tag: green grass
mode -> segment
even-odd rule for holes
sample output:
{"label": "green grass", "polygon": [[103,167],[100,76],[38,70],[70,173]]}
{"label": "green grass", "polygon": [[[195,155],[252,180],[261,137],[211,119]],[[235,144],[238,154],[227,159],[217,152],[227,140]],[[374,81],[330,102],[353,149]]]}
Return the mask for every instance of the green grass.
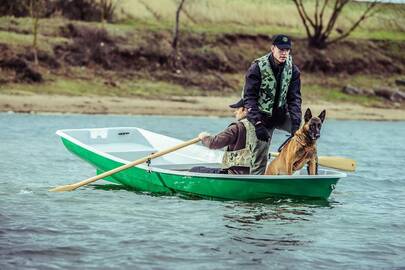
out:
{"label": "green grass", "polygon": [[6,43],[10,45],[17,45],[28,46],[32,45],[33,41],[33,39],[32,35],[22,34],[20,34],[13,32],[0,31],[0,42],[2,43]]}
{"label": "green grass", "polygon": [[357,88],[362,88],[371,90],[382,87],[387,87],[396,88],[395,80],[403,78],[401,74],[394,74],[390,76],[385,74],[384,75],[372,74],[374,75],[366,74],[342,75],[337,76],[335,75],[325,75],[319,74],[304,73],[302,76],[302,85],[311,84],[319,85],[323,85],[329,87],[335,88],[344,86],[349,84]]}
{"label": "green grass", "polygon": [[[240,89],[233,92],[225,93],[217,91],[209,92],[203,90],[195,87],[184,87],[180,85],[162,81],[156,81],[141,79],[123,79],[114,74],[94,75],[90,70],[78,68],[72,68],[71,72],[75,74],[75,79],[63,76],[50,74],[45,76],[45,82],[40,84],[30,83],[16,83],[0,84],[0,93],[18,95],[41,94],[79,96],[106,96],[155,98],[168,99],[178,96],[232,95],[240,95]],[[340,103],[354,103],[366,106],[376,106],[382,104],[382,100],[376,97],[356,96],[348,95],[341,92],[341,86],[345,79],[328,76],[323,78],[315,75],[306,74],[302,86],[302,91],[303,99],[310,102],[317,101],[324,101]],[[350,84],[356,87],[371,89],[382,85],[380,76],[360,75],[350,77]],[[241,82],[242,74],[223,74],[228,79],[237,80]],[[396,76],[388,79],[393,82]]]}
{"label": "green grass", "polygon": [[[282,32],[301,37],[306,35],[300,18],[293,2],[289,0],[264,0],[223,0],[205,1],[186,1],[181,19],[182,29],[194,32],[217,33],[253,33],[272,34]],[[370,39],[405,40],[405,5],[387,4],[378,4],[379,13],[363,22],[357,30],[352,33],[352,38]],[[143,1],[148,7],[146,9],[142,1],[120,0],[117,9],[126,11],[121,13],[121,19],[129,15],[138,27],[144,23],[153,29],[169,29],[173,28],[176,5],[174,0],[155,0]],[[337,22],[336,26],[343,30],[348,29],[361,15],[365,9],[367,4],[358,2],[347,4]],[[308,14],[314,14],[315,0],[304,1]],[[326,10],[324,18],[329,18],[332,2]],[[158,18],[153,15],[157,14]]]}
{"label": "green grass", "polygon": [[[33,42],[33,34],[22,34],[11,32],[0,31],[0,43],[3,43],[14,46],[18,49],[19,46],[32,46]],[[68,39],[61,37],[46,37],[39,33],[37,43],[40,49],[49,53],[53,53],[53,45],[70,42]]]}
{"label": "green grass", "polygon": [[366,74],[344,75],[338,76],[304,73],[302,77],[302,94],[304,100],[321,100],[338,103],[341,102],[355,103],[366,106],[375,106],[380,105],[384,102],[381,98],[370,96],[361,96],[347,95],[341,91],[343,86],[350,85],[356,88],[371,90],[390,87],[391,88],[395,88],[399,87],[395,84],[395,80],[403,77],[399,73],[391,76],[383,75],[372,75]]}
{"label": "green grass", "polygon": [[110,80],[106,80],[101,77],[94,77],[91,79],[69,79],[65,77],[59,77],[52,75],[47,77],[45,82],[40,84],[30,83],[31,84],[21,83],[16,83],[0,84],[0,93],[7,94],[46,94],[57,95],[80,96],[113,96],[126,97],[130,96],[149,97],[156,97],[167,98],[173,96],[183,96],[186,92],[188,96],[196,95],[203,95],[203,91],[196,88],[185,88],[181,86],[161,81],[135,80],[114,80],[115,86],[110,85]]}
{"label": "green grass", "polygon": [[[0,29],[3,31],[12,31],[16,29],[21,32],[25,32],[31,34],[33,29],[33,20],[29,17],[24,17],[18,18],[7,16],[3,16],[5,17],[0,17]],[[47,19],[43,18],[39,20],[39,33],[45,36],[60,36],[60,27],[66,24],[69,21],[63,18],[55,17]]]}
{"label": "green grass", "polygon": [[400,32],[398,32],[386,30],[387,31],[370,31],[372,32],[364,31],[358,31],[354,32],[351,36],[351,38],[354,38],[368,40],[385,40],[400,41],[404,41],[405,39],[405,33],[404,31]]}
{"label": "green grass", "polygon": [[377,105],[381,103],[381,99],[376,97],[360,96],[355,96],[346,94],[342,92],[339,88],[333,87],[326,87],[321,85],[315,84],[307,84],[302,86],[302,95],[304,100],[313,101],[320,101],[337,102],[335,103],[341,102],[354,103],[366,106],[373,106]]}
{"label": "green grass", "polygon": [[52,81],[47,81],[43,83],[39,84],[34,84],[14,83],[4,84],[0,86],[0,92],[6,94],[20,94],[24,93],[41,94],[68,95],[74,96],[91,95],[107,95],[110,93],[108,88],[103,85],[95,80],[90,81],[82,80],[71,80],[59,78],[59,79]]}
{"label": "green grass", "polygon": [[[117,86],[114,87],[110,85],[102,78],[93,78],[92,80],[80,79],[55,78],[39,85],[35,84],[12,83],[0,85],[0,94],[7,94],[20,95],[41,94],[79,96],[106,96],[129,97],[160,98],[165,99],[177,96],[192,96],[205,95],[205,91],[195,88],[185,88],[179,85],[159,81],[137,80],[122,80],[117,82]],[[375,106],[381,103],[381,99],[375,97],[357,96],[348,95],[341,92],[339,87],[329,87],[317,84],[304,84],[302,88],[303,99],[310,102],[324,100],[330,102],[341,102],[354,103],[366,106]],[[230,96],[236,93],[229,93]]]}
{"label": "green grass", "polygon": [[[23,47],[32,46],[34,37],[32,33],[32,20],[28,18],[0,17],[0,43],[4,43],[13,46],[18,53]],[[69,40],[61,36],[58,28],[64,24],[65,20],[57,18],[53,19],[41,19],[40,22],[37,42],[40,49],[49,53],[53,51],[53,45],[70,42]]]}

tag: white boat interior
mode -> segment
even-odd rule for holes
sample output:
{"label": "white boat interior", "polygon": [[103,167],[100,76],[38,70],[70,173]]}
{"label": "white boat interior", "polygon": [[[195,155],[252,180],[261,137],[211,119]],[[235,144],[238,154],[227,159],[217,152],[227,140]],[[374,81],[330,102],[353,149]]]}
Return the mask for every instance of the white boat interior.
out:
{"label": "white boat interior", "polygon": [[[124,161],[128,162],[145,157],[151,154],[174,146],[184,141],[152,132],[140,128],[130,127],[121,127],[119,128],[107,128],[77,129],[61,130],[57,131],[58,135],[65,138],[90,150],[108,154]],[[223,152],[219,150],[211,150],[198,144],[194,144],[157,158],[152,161],[154,166],[165,166],[187,164],[220,164]]]}
{"label": "white boat interior", "polygon": [[[56,134],[88,150],[99,154],[120,162],[127,163],[147,156],[151,154],[174,146],[183,142],[183,141],[139,128],[133,127],[116,127],[112,128],[71,129],[61,130],[57,130]],[[199,143],[185,147],[152,160],[150,166],[156,168],[167,170],[186,171],[195,166],[220,167],[223,151],[219,150],[211,150],[203,146]],[[319,169],[318,175],[335,175],[337,172],[329,170]],[[307,170],[303,169],[295,174],[303,175],[307,175]]]}

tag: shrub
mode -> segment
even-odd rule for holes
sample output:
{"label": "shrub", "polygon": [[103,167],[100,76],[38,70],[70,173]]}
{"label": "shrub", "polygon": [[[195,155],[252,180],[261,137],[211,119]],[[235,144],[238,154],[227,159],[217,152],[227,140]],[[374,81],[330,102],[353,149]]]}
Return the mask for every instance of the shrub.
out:
{"label": "shrub", "polygon": [[62,11],[63,16],[69,19],[75,20],[92,21],[100,21],[105,20],[110,22],[113,20],[116,6],[112,0],[58,0],[56,5],[58,9]]}
{"label": "shrub", "polygon": [[[105,20],[109,22],[113,21],[115,15],[116,6],[113,0],[43,0],[44,2],[45,9],[41,17],[49,17],[56,13],[60,13],[65,17],[72,20],[95,21],[100,21]],[[25,17],[30,16],[30,7],[31,1],[38,1],[36,0],[0,0],[0,16],[6,16]]]}

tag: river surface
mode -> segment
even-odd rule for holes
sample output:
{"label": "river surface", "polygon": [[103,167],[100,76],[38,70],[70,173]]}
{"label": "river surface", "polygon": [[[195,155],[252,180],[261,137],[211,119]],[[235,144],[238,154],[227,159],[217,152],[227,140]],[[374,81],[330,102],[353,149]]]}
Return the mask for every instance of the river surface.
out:
{"label": "river surface", "polygon": [[[108,182],[101,181],[73,192],[51,193],[46,191],[51,187],[83,180],[94,175],[94,169],[68,152],[55,134],[57,129],[96,127],[135,126],[182,139],[193,139],[200,131],[219,132],[230,122],[232,118],[71,115],[0,114],[0,269],[268,269],[405,269],[405,175],[403,171],[405,164],[405,122],[338,121],[326,119],[318,145],[319,155],[339,155],[351,157],[359,163],[357,171],[340,180],[328,201],[296,201],[289,199],[258,202],[217,201],[189,199],[177,196],[159,196],[131,191],[121,188],[100,188]],[[272,151],[285,139],[285,134],[279,132],[274,135]]]}

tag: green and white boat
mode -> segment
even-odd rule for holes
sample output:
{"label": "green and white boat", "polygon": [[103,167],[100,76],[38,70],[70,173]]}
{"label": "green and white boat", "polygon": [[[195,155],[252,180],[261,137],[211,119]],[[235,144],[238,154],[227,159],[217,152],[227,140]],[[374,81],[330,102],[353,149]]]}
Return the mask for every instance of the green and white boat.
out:
{"label": "green and white boat", "polygon": [[[116,173],[104,179],[140,191],[164,194],[185,194],[205,198],[225,200],[260,200],[272,197],[306,197],[327,199],[335,187],[340,178],[347,177],[345,173],[320,168],[317,175],[307,175],[306,168],[292,175],[267,176],[263,175],[236,175],[199,173],[189,172],[189,169],[195,166],[220,167],[223,151],[208,149],[200,145],[194,144],[151,160],[147,162]],[[167,148],[184,142],[180,140],[135,127],[116,127],[110,128],[75,129],[59,130],[55,133],[60,136],[65,147],[71,152],[95,167],[97,174],[100,174]]]}

